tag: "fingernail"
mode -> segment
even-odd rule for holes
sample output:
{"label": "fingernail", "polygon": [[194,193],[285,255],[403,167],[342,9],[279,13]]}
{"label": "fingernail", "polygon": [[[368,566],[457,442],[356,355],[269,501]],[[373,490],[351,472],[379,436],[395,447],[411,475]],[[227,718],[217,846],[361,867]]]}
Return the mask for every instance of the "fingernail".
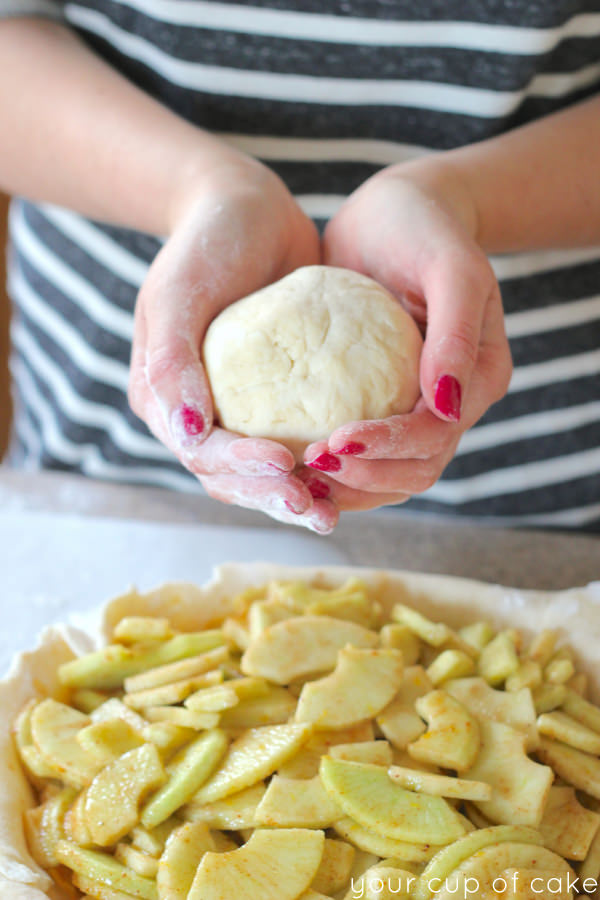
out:
{"label": "fingernail", "polygon": [[181,414],[184,430],[188,436],[198,436],[204,431],[204,419],[201,413],[193,407],[184,404],[181,408]]}
{"label": "fingernail", "polygon": [[203,416],[199,410],[187,404],[183,404],[173,412],[171,419],[171,430],[174,437],[181,446],[188,446],[194,443],[194,439],[203,433],[205,426],[205,421]]}
{"label": "fingernail", "polygon": [[448,375],[442,375],[438,381],[436,387],[434,401],[436,409],[449,419],[456,421],[460,420],[461,400],[461,387],[459,382],[454,376]]}
{"label": "fingernail", "polygon": [[321,523],[311,523],[311,527],[316,533],[324,535],[330,534],[333,529],[330,527]]}
{"label": "fingernail", "polygon": [[302,514],[306,510],[305,506],[294,505],[291,501],[285,500],[284,503],[287,509],[291,512],[296,515]]}
{"label": "fingernail", "polygon": [[306,465],[321,471],[330,472],[338,472],[341,468],[341,462],[331,453],[326,452],[321,454],[311,461],[306,463]]}
{"label": "fingernail", "polygon": [[281,474],[289,474],[291,468],[280,466],[271,462],[265,463],[262,470],[267,474],[274,474],[272,473]]}
{"label": "fingernail", "polygon": [[311,478],[305,482],[306,486],[310,492],[313,499],[323,499],[329,496],[330,492],[330,488],[328,484],[315,478]]}
{"label": "fingernail", "polygon": [[335,452],[338,454],[349,455],[357,455],[362,453],[366,450],[366,446],[359,442],[350,442]]}

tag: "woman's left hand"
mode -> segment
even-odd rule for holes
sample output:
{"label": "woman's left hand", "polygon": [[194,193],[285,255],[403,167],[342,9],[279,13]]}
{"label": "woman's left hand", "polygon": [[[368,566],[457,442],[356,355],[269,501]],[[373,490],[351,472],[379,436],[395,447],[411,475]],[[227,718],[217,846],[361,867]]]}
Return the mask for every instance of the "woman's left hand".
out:
{"label": "woman's left hand", "polygon": [[492,268],[476,240],[477,224],[474,207],[458,179],[430,162],[391,167],[368,180],[349,198],[327,227],[324,238],[324,263],[360,271],[383,284],[395,294],[421,327],[425,337],[420,366],[421,396],[412,412],[380,420],[348,423],[336,430],[328,439],[308,446],[304,456],[307,468],[299,474],[305,480],[312,479],[311,469],[319,471],[319,481],[327,480],[331,498],[340,509],[366,509],[402,502],[434,485],[453,456],[460,438],[507,390],[513,367],[505,331],[500,291]]}

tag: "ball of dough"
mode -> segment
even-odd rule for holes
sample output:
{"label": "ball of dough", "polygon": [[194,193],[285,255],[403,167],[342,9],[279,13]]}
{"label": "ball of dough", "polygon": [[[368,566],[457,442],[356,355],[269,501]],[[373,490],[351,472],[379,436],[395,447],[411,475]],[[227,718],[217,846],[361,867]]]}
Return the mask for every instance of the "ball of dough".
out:
{"label": "ball of dough", "polygon": [[210,325],[205,339],[203,353],[218,418],[224,428],[250,436],[268,437],[287,445],[299,460],[307,443],[327,438],[335,428],[350,421],[378,418],[411,411],[419,395],[419,359],[423,340],[413,319],[384,287],[367,277],[350,270],[324,266],[308,266],[295,271],[283,279],[227,307]]}

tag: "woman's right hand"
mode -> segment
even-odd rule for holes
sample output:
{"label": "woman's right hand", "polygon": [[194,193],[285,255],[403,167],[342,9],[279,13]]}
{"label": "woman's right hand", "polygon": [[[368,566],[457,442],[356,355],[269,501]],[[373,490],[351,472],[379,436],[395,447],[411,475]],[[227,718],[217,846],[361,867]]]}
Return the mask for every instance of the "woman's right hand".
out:
{"label": "woman's right hand", "polygon": [[242,437],[214,426],[211,393],[201,359],[201,345],[210,322],[229,304],[303,266],[320,262],[319,238],[315,228],[274,173],[253,160],[224,151],[225,161],[217,170],[187,186],[184,195],[173,199],[171,232],[151,266],[136,305],[129,397],[132,409],[190,472],[197,476],[209,495],[215,499],[262,511],[279,520],[308,527],[323,534],[332,530],[338,520],[337,508],[323,496],[315,477],[305,483],[293,473],[295,461],[289,449],[271,440]]}

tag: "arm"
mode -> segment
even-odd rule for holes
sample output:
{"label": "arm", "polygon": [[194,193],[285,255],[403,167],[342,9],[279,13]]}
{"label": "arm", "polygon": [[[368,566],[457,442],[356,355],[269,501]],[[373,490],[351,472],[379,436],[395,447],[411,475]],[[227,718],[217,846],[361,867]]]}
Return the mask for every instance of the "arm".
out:
{"label": "arm", "polygon": [[7,192],[71,208],[87,216],[159,235],[168,234],[177,216],[178,204],[205,172],[224,166],[249,166],[253,161],[185,121],[137,88],[86,47],[68,28],[43,20],[19,18],[0,21],[0,113],[2,121],[2,140],[0,144],[0,186]]}
{"label": "arm", "polygon": [[0,22],[0,186],[9,192],[72,208],[86,216],[167,237],[140,291],[136,307],[129,394],[131,406],[155,434],[203,484],[210,495],[224,501],[267,511],[273,517],[329,532],[337,519],[337,510],[327,499],[316,498],[294,473],[295,459],[286,448],[270,440],[246,439],[213,427],[212,398],[199,353],[209,321],[226,305],[301,266],[321,260],[317,232],[274,173],[166,109],[98,58],[71,31],[56,24],[23,18]]}
{"label": "arm", "polygon": [[502,136],[444,154],[438,165],[434,159],[423,167],[424,179],[432,178],[456,209],[473,236],[487,253],[500,253],[545,248],[591,245],[600,241],[600,95],[514,130]]}

